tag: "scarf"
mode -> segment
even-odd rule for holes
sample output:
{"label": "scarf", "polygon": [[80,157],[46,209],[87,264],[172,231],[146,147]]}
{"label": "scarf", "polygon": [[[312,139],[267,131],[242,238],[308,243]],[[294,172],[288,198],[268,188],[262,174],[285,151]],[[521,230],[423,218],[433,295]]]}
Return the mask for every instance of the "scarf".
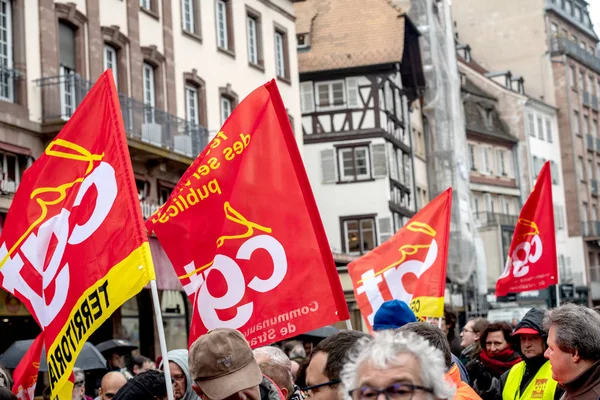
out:
{"label": "scarf", "polygon": [[517,354],[511,348],[507,348],[500,352],[493,355],[488,354],[484,348],[480,354],[480,360],[484,366],[492,372],[497,376],[501,376],[505,372],[507,371],[513,366],[521,361],[522,361],[521,357]]}

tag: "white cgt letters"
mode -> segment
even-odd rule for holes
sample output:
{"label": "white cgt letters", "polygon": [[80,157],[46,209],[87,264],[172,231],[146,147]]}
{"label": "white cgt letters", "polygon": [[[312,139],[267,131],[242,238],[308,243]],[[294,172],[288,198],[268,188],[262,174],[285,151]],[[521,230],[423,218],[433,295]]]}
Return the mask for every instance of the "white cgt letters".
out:
{"label": "white cgt letters", "polygon": [[[238,329],[249,321],[253,312],[253,302],[249,302],[240,306],[235,307],[244,297],[246,289],[244,275],[239,265],[231,258],[225,255],[217,254],[211,267],[199,275],[191,275],[189,284],[183,286],[188,295],[196,293],[196,309],[205,327],[209,330],[219,327]],[[287,260],[285,250],[278,240],[268,235],[259,235],[246,240],[237,251],[236,260],[249,260],[256,249],[263,249],[269,253],[273,262],[273,271],[270,277],[263,280],[256,276],[248,283],[247,287],[257,292],[266,293],[277,287],[283,280],[287,272]],[[214,297],[205,284],[206,278],[213,271],[218,271],[225,279],[227,286],[227,292],[221,297]],[[220,319],[216,311],[228,309],[236,307],[236,316],[226,321]],[[194,261],[184,267],[188,273],[196,269]]]}
{"label": "white cgt letters", "polygon": [[[16,252],[6,262],[0,270],[0,274],[3,278],[3,285],[14,296],[16,290],[26,297],[31,303],[34,312],[43,329],[47,327],[54,319],[64,306],[69,289],[70,275],[68,263],[63,263],[63,257],[67,245],[75,245],[83,243],[100,227],[108,215],[117,195],[117,184],[113,167],[105,162],[101,162],[82,182],[77,193],[74,206],[81,205],[84,196],[92,186],[96,186],[98,194],[95,202],[92,214],[87,221],[76,221],[72,231],[69,231],[69,219],[72,212],[63,208],[60,213],[50,218],[40,225],[37,232],[29,235],[22,244],[20,252]],[[29,286],[22,276],[22,270],[25,264],[21,254],[42,277],[42,289],[41,293]],[[50,240],[55,236],[57,243],[49,263],[44,270],[44,265],[49,249]],[[45,294],[45,290],[53,281],[56,286],[55,294],[48,304]],[[0,259],[4,259],[8,252],[5,242],[0,247]]]}
{"label": "white cgt letters", "polygon": [[[508,259],[503,273],[499,279],[508,277],[512,265],[514,277],[518,278],[526,276],[530,270],[529,264],[537,262],[543,254],[543,245],[539,235],[535,234],[532,238],[530,243],[528,240],[517,245]],[[521,251],[524,253],[524,257],[520,259],[519,255]]]}

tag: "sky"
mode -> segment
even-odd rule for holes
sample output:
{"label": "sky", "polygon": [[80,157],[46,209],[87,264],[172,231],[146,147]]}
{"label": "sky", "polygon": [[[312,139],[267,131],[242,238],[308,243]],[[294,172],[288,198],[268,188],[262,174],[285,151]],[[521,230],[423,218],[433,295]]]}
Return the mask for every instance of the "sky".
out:
{"label": "sky", "polygon": [[597,35],[600,35],[600,0],[588,0],[589,6],[590,17],[592,22],[594,25],[594,29]]}

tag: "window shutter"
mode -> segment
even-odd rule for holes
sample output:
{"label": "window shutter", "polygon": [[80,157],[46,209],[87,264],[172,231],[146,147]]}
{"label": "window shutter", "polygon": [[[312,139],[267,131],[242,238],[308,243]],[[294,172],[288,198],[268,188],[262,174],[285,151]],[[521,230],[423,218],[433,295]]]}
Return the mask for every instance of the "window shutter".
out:
{"label": "window shutter", "polygon": [[394,233],[393,230],[392,221],[391,217],[383,217],[378,219],[379,242],[379,246],[385,242],[392,237]]}
{"label": "window shutter", "polygon": [[308,82],[302,82],[300,86],[301,92],[301,111],[304,113],[309,113],[314,112],[315,105],[314,98],[313,85],[312,81]]}
{"label": "window shutter", "polygon": [[396,152],[392,144],[388,142],[388,162],[390,173],[390,177],[395,180],[398,180],[398,170],[397,166],[398,164],[396,158]]}
{"label": "window shutter", "polygon": [[495,153],[495,174],[496,176],[500,176],[502,175],[501,162],[502,154],[502,150],[498,150],[498,148]]}
{"label": "window shutter", "polygon": [[322,180],[323,183],[336,183],[336,172],[335,153],[333,149],[326,149],[321,151],[321,158]]}
{"label": "window shutter", "polygon": [[371,156],[373,172],[373,178],[382,178],[387,176],[386,155],[386,144],[373,144],[371,147]]}
{"label": "window shutter", "polygon": [[357,78],[346,78],[347,100],[347,108],[355,108],[360,107],[359,100],[359,94]]}
{"label": "window shutter", "polygon": [[480,163],[479,167],[479,172],[482,174],[486,174],[487,172],[485,156],[485,151],[486,151],[485,147],[481,146],[479,148]]}

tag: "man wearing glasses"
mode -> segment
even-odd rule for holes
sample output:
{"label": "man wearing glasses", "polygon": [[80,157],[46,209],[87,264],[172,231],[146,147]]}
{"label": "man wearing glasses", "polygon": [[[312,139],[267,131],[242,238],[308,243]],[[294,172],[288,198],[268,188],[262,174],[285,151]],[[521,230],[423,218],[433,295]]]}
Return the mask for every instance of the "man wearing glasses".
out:
{"label": "man wearing glasses", "polygon": [[369,341],[363,339],[359,344],[344,367],[341,375],[346,400],[382,400],[382,395],[385,400],[415,400],[452,399],[456,389],[454,385],[445,380],[446,366],[441,352],[433,347],[423,338],[411,332],[405,332],[381,331],[373,340]]}
{"label": "man wearing glasses", "polygon": [[306,382],[307,386],[301,390],[312,400],[339,400],[340,396],[339,394],[340,374],[343,366],[347,359],[348,355],[356,343],[361,339],[369,340],[370,336],[364,333],[355,331],[341,331],[321,341],[314,349],[306,371]]}

